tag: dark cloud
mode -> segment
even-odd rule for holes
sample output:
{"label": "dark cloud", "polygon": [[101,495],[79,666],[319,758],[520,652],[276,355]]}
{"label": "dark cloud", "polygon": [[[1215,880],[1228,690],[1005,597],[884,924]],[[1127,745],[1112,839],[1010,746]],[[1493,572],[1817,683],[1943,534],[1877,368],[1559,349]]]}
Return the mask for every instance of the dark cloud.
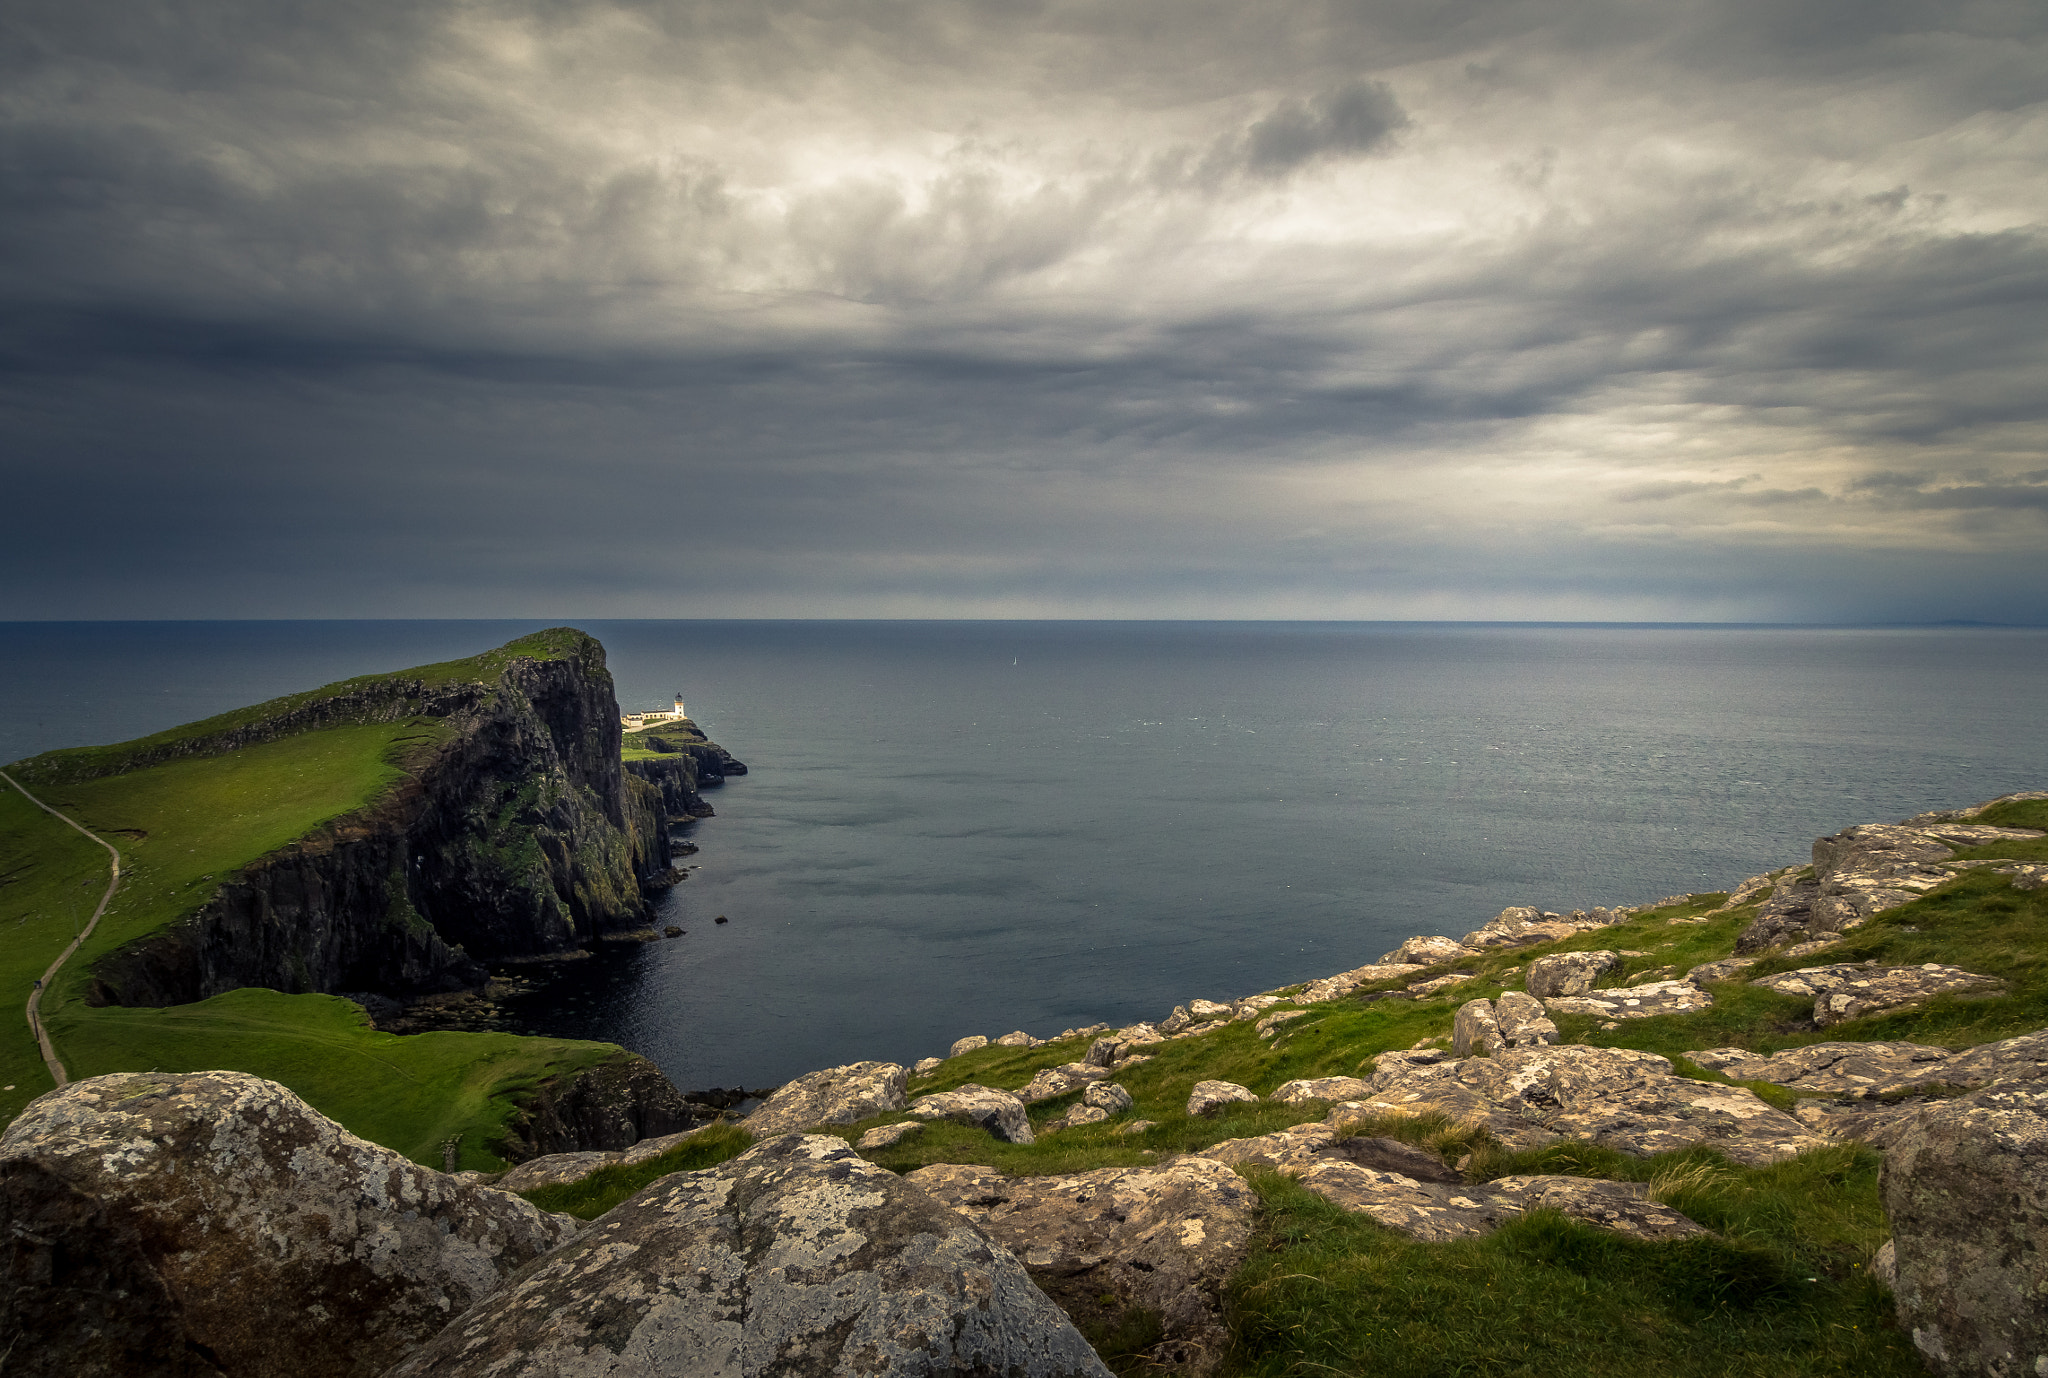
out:
{"label": "dark cloud", "polygon": [[217,5],[204,14],[126,0],[109,9],[24,0],[0,20],[0,475],[15,498],[0,616],[246,613],[970,613],[1817,618],[2003,617],[2048,593],[2047,310],[2048,16],[2036,5],[1865,2],[1283,4],[628,3]]}

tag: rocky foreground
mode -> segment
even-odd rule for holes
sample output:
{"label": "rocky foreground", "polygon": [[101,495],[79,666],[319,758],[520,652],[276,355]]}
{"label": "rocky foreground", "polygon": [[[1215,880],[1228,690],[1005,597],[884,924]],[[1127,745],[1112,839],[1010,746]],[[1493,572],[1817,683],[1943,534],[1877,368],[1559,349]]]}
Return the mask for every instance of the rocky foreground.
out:
{"label": "rocky foreground", "polygon": [[[1988,868],[2022,892],[2048,885],[2048,865],[1956,857],[1958,849],[2038,842],[2043,832],[1973,822],[1987,806],[1842,832],[1814,844],[1814,863],[1752,878],[1714,909],[1677,913],[1673,926],[1754,912],[1721,957],[1616,983],[1638,949],[1549,951],[1510,968],[1522,988],[1466,999],[1475,963],[1608,930],[1689,898],[1562,915],[1515,907],[1462,937],[1416,936],[1371,964],[1303,986],[1226,1001],[1192,1000],[1157,1022],[1067,1030],[1057,1039],[971,1036],[913,1068],[869,1061],[813,1073],[780,1089],[745,1120],[756,1146],[713,1168],[662,1177],[588,1225],[513,1194],[647,1161],[688,1137],[533,1159],[494,1181],[433,1172],[346,1133],[279,1086],[235,1073],[101,1076],[43,1096],[0,1138],[0,1215],[9,1233],[4,1362],[16,1373],[532,1375],[550,1374],[1107,1373],[1082,1334],[1141,1311],[1159,1325],[1149,1365],[1200,1375],[1225,1364],[1232,1338],[1224,1291],[1256,1239],[1261,1205],[1246,1172],[1277,1172],[1343,1210],[1430,1245],[1483,1237],[1539,1210],[1638,1241],[1685,1241],[1709,1233],[1647,1185],[1558,1172],[1473,1178],[1466,1158],[1407,1143],[1387,1127],[1425,1121],[1508,1151],[1576,1141],[1638,1158],[1708,1146],[1730,1163],[1759,1167],[1852,1138],[1884,1150],[1883,1197],[1894,1235],[1878,1258],[1918,1352],[1941,1374],[2048,1375],[2048,1029],[1963,1048],[1837,1038],[1769,1053],[1707,1045],[1675,1055],[1565,1041],[1560,1027],[1609,1032],[1661,1015],[1700,1015],[1743,985],[1810,1002],[1817,1031],[1933,1001],[1997,998],[2007,981],[1954,966],[1825,961],[1862,925],[1970,871]],[[1165,1051],[1240,1027],[1247,1044],[1282,1045],[1324,1006],[1385,999],[1441,1005],[1446,1031],[1343,1074],[1296,1078],[1264,1094],[1220,1078],[1192,1082],[1185,1113],[1199,1119],[1283,1106],[1294,1123],[1139,1165],[1016,1177],[982,1164],[934,1162],[899,1176],[869,1161],[950,1124],[989,1144],[1025,1145],[1088,1127],[1116,1138],[1149,1128],[1125,1080]],[[951,1059],[1068,1041],[1076,1054],[1007,1089],[945,1079]]]}

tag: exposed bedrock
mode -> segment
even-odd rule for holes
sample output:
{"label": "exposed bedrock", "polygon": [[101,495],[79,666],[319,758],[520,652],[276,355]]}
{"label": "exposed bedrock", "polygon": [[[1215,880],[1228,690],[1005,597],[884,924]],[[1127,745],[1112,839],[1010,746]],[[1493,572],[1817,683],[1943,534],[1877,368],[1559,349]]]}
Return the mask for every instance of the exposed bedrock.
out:
{"label": "exposed bedrock", "polygon": [[1991,1086],[1966,1097],[1924,1109],[1891,1143],[1880,1180],[1893,1231],[1895,1291],[1900,1321],[1929,1365],[1936,1373],[2011,1378],[2048,1373],[2048,1176],[2048,1090],[2037,1082]]}
{"label": "exposed bedrock", "polygon": [[0,1225],[8,1232],[0,1297],[0,1332],[29,1339],[8,1351],[9,1374],[259,1378],[378,1374],[526,1264],[575,1235],[576,1221],[543,1212],[515,1196],[431,1171],[349,1133],[277,1084],[236,1072],[113,1074],[73,1083],[32,1103],[0,1139]]}
{"label": "exposed bedrock", "polygon": [[[194,917],[111,954],[96,965],[91,997],[97,1003],[148,1005],[186,1003],[250,984],[292,992],[372,991],[402,998],[478,985],[484,961],[544,958],[644,929],[649,912],[642,885],[669,868],[668,813],[660,786],[627,773],[619,760],[621,727],[602,648],[586,636],[567,658],[512,658],[492,684],[390,680],[285,714],[317,723],[419,717],[440,720],[442,739],[403,787],[370,808],[336,822],[229,877]],[[258,726],[243,735],[283,735]]]}
{"label": "exposed bedrock", "polygon": [[789,1135],[769,1141],[713,1169],[671,1175],[650,1185],[462,1317],[391,1372],[392,1377],[556,1378],[565,1374],[772,1374],[792,1378],[832,1375],[987,1375],[991,1378],[1107,1378],[1108,1372],[1062,1312],[1038,1289],[1016,1259],[969,1220],[902,1178],[865,1162],[837,1138]]}
{"label": "exposed bedrock", "polygon": [[523,1099],[520,1112],[506,1128],[507,1140],[490,1146],[509,1161],[521,1162],[537,1156],[575,1152],[615,1152],[649,1140],[698,1128],[716,1119],[719,1112],[711,1106],[687,1101],[652,1061],[628,1053],[576,1074],[543,1082]]}

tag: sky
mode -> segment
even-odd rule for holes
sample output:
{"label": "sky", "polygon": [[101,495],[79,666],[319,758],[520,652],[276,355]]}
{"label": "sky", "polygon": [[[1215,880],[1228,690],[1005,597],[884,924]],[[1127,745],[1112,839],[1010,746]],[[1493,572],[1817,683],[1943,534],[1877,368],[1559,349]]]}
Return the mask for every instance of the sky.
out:
{"label": "sky", "polygon": [[2048,623],[2048,8],[2034,0],[1381,0],[877,0],[636,3],[410,0],[8,0],[0,38],[0,619],[239,617],[1067,617]]}

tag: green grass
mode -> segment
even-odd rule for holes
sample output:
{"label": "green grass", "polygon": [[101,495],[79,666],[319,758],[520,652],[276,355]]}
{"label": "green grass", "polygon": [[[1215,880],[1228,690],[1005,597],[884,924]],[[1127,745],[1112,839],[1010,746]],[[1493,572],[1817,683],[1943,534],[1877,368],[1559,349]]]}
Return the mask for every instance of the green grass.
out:
{"label": "green grass", "polygon": [[551,628],[475,656],[387,673],[361,676],[256,704],[125,742],[52,751],[14,764],[9,769],[33,791],[42,794],[42,787],[60,781],[76,781],[126,771],[141,760],[154,759],[167,749],[176,748],[202,753],[214,749],[210,740],[254,729],[326,700],[387,685],[408,687],[415,683],[430,688],[460,681],[493,683],[512,660],[520,658],[549,661],[581,656],[602,662],[602,649],[592,637],[572,628]]}
{"label": "green grass", "polygon": [[1886,1233],[1876,1190],[1876,1154],[1844,1147],[1754,1171],[1702,1162],[1630,1161],[1631,1171],[1693,1179],[1672,1201],[1719,1234],[1658,1245],[1630,1241],[1547,1212],[1532,1213],[1485,1239],[1426,1245],[1347,1213],[1273,1173],[1249,1172],[1265,1207],[1250,1259],[1232,1281],[1229,1297],[1237,1343],[1224,1372],[1260,1375],[1335,1373],[1435,1378],[1439,1375],[1688,1375],[1921,1374],[1914,1348],[1892,1323],[1889,1296],[1862,1267]]}
{"label": "green grass", "polygon": [[[680,745],[708,743],[708,738],[689,720],[653,724],[622,733],[622,760],[650,760],[670,758],[682,753],[672,748]],[[669,750],[658,749],[656,742],[669,746]]]}
{"label": "green grass", "polygon": [[[43,1012],[60,1057],[74,1079],[114,1071],[235,1069],[278,1080],[363,1137],[439,1167],[443,1141],[459,1136],[465,1167],[503,1166],[489,1146],[499,1139],[517,1095],[545,1077],[579,1070],[621,1052],[612,1045],[489,1034],[435,1033],[400,1038],[370,1029],[359,1007],[336,998],[250,989],[171,1009],[92,1008],[84,1000],[95,960],[197,913],[241,869],[290,845],[321,846],[403,785],[413,764],[443,740],[444,722],[426,717],[313,728],[262,740],[261,724],[327,698],[386,683],[494,682],[511,659],[603,655],[596,642],[579,632],[556,628],[471,658],[330,685],[122,744],[47,753],[10,769],[38,796],[111,842],[122,853],[123,883],[93,936],[45,993]],[[107,875],[105,852],[9,790],[0,799],[0,933],[10,937],[0,961],[0,997],[25,1002],[31,984],[96,904]],[[8,1120],[51,1085],[23,1017],[0,1021],[1,1116]],[[254,727],[255,743],[204,754],[211,742]]]}
{"label": "green grass", "polygon": [[247,987],[192,1004],[165,1008],[90,1008],[74,1004],[48,1022],[74,1078],[120,1071],[237,1070],[279,1082],[352,1131],[429,1166],[441,1168],[443,1142],[461,1136],[459,1167],[493,1171],[506,1165],[491,1149],[515,1110],[514,1097],[546,1078],[579,1071],[622,1053],[614,1045],[489,1033],[437,1032],[402,1036],[376,1031],[360,1007],[336,996],[285,994]]}
{"label": "green grass", "polygon": [[544,1210],[567,1213],[589,1221],[598,1217],[644,1187],[671,1173],[705,1169],[738,1155],[753,1144],[753,1136],[737,1125],[713,1124],[692,1135],[687,1141],[662,1155],[637,1164],[608,1166],[574,1183],[551,1185],[520,1194]]}
{"label": "green grass", "polygon": [[2048,800],[2016,800],[1994,805],[1970,822],[2013,828],[2028,828],[2048,831]]}

